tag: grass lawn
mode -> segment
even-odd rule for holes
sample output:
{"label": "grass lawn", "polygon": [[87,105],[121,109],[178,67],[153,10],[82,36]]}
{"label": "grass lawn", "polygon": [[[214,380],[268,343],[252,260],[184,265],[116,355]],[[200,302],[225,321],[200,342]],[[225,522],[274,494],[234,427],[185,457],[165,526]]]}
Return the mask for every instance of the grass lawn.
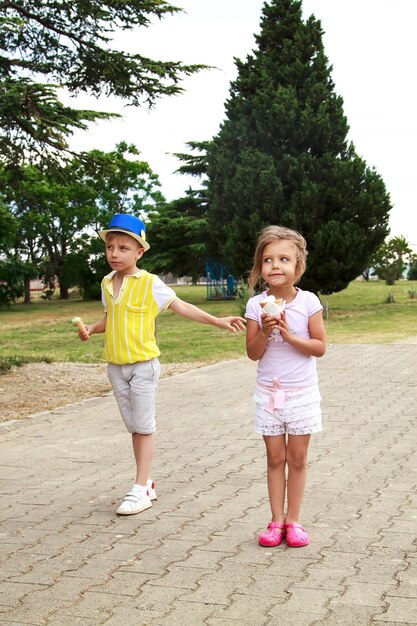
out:
{"label": "grass lawn", "polygon": [[[401,281],[393,286],[388,286],[383,282],[375,281],[367,282],[353,281],[344,291],[322,297],[323,304],[328,306],[328,317],[325,321],[327,335],[330,343],[389,343],[402,340],[412,336],[417,336],[417,284],[409,281]],[[394,302],[386,303],[390,292],[394,298]],[[416,297],[412,300],[409,296],[409,292],[414,292]]]}
{"label": "grass lawn", "polygon": [[[88,343],[81,343],[70,321],[74,316],[81,316],[87,324],[102,318],[102,302],[86,302],[71,300],[65,301],[38,302],[28,305],[18,304],[0,311],[0,362],[7,364],[11,362],[54,361],[93,362],[102,361],[103,335],[93,336]],[[354,281],[346,290],[321,298],[328,311],[325,322],[329,343],[387,343],[400,340],[417,334],[417,298],[409,299],[409,290],[417,290],[417,284],[402,281],[391,287],[379,282],[368,283]],[[157,338],[161,353],[161,361],[166,363],[190,361],[214,361],[238,358],[245,354],[245,338],[243,333],[236,334],[188,321],[168,311],[159,315],[157,323]],[[205,286],[176,286],[175,290],[179,297],[200,307],[216,316],[239,314],[239,301],[207,301]],[[394,296],[394,303],[386,303],[389,291]]]}

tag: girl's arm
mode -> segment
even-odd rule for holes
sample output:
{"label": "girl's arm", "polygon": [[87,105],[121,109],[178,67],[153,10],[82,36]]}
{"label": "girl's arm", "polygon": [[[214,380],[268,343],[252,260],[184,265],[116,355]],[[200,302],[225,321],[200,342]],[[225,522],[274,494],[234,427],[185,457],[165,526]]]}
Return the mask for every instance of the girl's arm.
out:
{"label": "girl's arm", "polygon": [[99,321],[94,324],[88,325],[86,325],[86,329],[88,333],[87,337],[79,333],[80,339],[83,341],[87,341],[91,335],[95,334],[104,333],[106,328],[106,323],[107,315],[105,314],[103,318]]}
{"label": "girl's arm", "polygon": [[247,320],[246,349],[248,357],[252,360],[259,360],[265,351],[267,343],[273,329],[277,327],[277,319],[266,314],[262,314],[262,328],[259,328],[257,321],[250,319]]}
{"label": "girl's arm", "polygon": [[281,318],[278,322],[278,326],[283,340],[287,342],[304,354],[311,356],[319,357],[323,356],[326,350],[326,339],[323,318],[322,311],[318,311],[309,318],[308,326],[309,330],[310,338],[306,339],[296,336],[290,332],[286,319],[285,312],[282,314]]}
{"label": "girl's arm", "polygon": [[175,313],[187,319],[201,323],[208,324],[221,328],[227,329],[233,332],[237,330],[245,330],[245,326],[246,320],[238,316],[231,316],[220,318],[213,316],[197,307],[178,298],[175,298],[168,307]]}

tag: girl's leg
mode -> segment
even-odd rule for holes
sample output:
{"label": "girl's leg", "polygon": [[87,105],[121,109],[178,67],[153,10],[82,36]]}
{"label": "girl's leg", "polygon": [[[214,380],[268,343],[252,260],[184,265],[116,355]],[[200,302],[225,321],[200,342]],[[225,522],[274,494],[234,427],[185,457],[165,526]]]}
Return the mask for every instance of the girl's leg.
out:
{"label": "girl's leg", "polygon": [[151,468],[154,454],[155,440],[154,433],[148,434],[132,433],[132,441],[136,465],[136,478],[135,483],[139,485],[146,486],[151,472]]}
{"label": "girl's leg", "polygon": [[277,436],[264,436],[267,454],[267,478],[269,498],[272,516],[272,522],[283,523],[285,517],[284,512],[285,490],[286,485],[285,474],[286,452],[286,442],[285,435]]}
{"label": "girl's leg", "polygon": [[286,523],[291,523],[298,522],[306,483],[307,465],[307,453],[311,435],[288,435],[287,452],[288,479],[287,480],[287,506]]}

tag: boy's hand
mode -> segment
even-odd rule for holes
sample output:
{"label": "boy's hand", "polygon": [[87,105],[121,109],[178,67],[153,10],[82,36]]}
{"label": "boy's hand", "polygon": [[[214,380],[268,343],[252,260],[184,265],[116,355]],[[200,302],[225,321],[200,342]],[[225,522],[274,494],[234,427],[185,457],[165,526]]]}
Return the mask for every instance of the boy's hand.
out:
{"label": "boy's hand", "polygon": [[219,322],[219,327],[230,330],[231,332],[235,332],[241,330],[245,330],[246,319],[238,316],[227,316],[229,317],[218,318]]}
{"label": "boy's hand", "polygon": [[88,341],[92,333],[92,331],[93,325],[86,325],[85,327],[86,333],[82,332],[79,328],[78,330],[78,334],[80,339],[85,342],[86,341]]}

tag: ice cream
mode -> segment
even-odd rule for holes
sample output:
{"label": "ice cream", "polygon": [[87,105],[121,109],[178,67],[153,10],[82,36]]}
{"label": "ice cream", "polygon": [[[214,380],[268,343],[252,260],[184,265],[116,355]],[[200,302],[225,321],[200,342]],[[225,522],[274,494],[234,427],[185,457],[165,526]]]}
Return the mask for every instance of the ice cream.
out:
{"label": "ice cream", "polygon": [[265,297],[265,300],[261,301],[260,305],[265,313],[267,313],[272,316],[276,317],[280,317],[281,313],[285,310],[285,300],[281,298],[276,298],[272,295]]}
{"label": "ice cream", "polygon": [[72,323],[76,326],[77,326],[79,330],[84,337],[89,337],[89,334],[83,322],[81,317],[75,317],[72,319]]}

